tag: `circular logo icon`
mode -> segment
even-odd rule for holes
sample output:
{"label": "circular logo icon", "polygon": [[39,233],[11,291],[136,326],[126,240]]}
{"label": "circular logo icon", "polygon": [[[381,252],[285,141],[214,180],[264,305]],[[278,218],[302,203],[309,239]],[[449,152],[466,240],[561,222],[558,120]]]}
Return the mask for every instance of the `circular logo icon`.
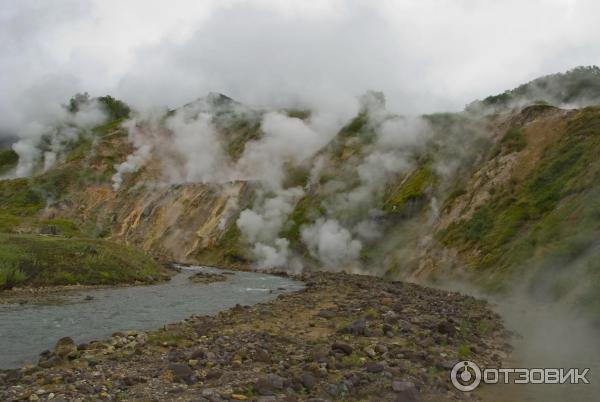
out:
{"label": "circular logo icon", "polygon": [[481,381],[482,375],[480,368],[473,362],[467,361],[461,361],[454,366],[451,372],[451,381],[455,388],[461,391],[466,392],[472,391],[477,388]]}

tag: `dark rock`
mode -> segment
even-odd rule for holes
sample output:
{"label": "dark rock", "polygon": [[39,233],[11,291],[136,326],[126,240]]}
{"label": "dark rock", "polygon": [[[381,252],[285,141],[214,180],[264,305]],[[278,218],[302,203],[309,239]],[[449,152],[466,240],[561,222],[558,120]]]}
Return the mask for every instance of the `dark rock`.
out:
{"label": "dark rock", "polygon": [[11,369],[9,370],[5,370],[4,373],[4,378],[5,382],[10,383],[16,382],[20,380],[21,380],[22,376],[23,376],[20,370],[16,369]]}
{"label": "dark rock", "polygon": [[340,392],[340,388],[336,384],[328,383],[323,386],[323,391],[324,391],[329,395],[333,397],[335,397],[339,396]]}
{"label": "dark rock", "polygon": [[341,342],[335,342],[330,348],[334,351],[340,351],[347,355],[351,355],[353,351],[353,349],[351,345]]}
{"label": "dark rock", "polygon": [[367,328],[366,325],[366,320],[362,319],[361,319],[354,322],[347,327],[347,331],[351,334],[357,336],[364,336]]}
{"label": "dark rock", "polygon": [[418,396],[416,387],[414,383],[410,381],[392,381],[392,389],[397,395],[396,401],[401,402],[399,401],[406,402],[418,402]]}
{"label": "dark rock", "polygon": [[303,386],[309,391],[310,391],[315,387],[316,383],[316,379],[311,373],[305,372],[302,374],[301,381]]}
{"label": "dark rock", "polygon": [[203,359],[206,357],[206,353],[204,349],[196,349],[190,353],[189,359],[197,360],[202,359]]}
{"label": "dark rock", "polygon": [[258,349],[256,352],[254,359],[259,362],[266,363],[271,363],[271,358],[270,353],[263,349]]}
{"label": "dark rock", "polygon": [[452,370],[454,366],[458,363],[458,360],[444,360],[442,361],[437,363],[438,368],[444,369],[447,370]]}
{"label": "dark rock", "polygon": [[445,334],[449,336],[454,336],[456,332],[456,328],[455,327],[451,322],[447,321],[441,321],[443,322],[439,323],[437,328],[439,333]]}
{"label": "dark rock", "polygon": [[40,234],[49,235],[58,235],[58,228],[54,225],[46,225],[42,227],[40,231]]}
{"label": "dark rock", "polygon": [[323,309],[319,311],[317,315],[320,317],[328,319],[334,318],[336,316],[336,312],[332,310],[327,309]]}
{"label": "dark rock", "polygon": [[40,358],[39,363],[38,361],[38,366],[42,368],[49,368],[54,367],[60,365],[63,361],[61,358],[55,355],[52,355],[46,358]]}
{"label": "dark rock", "polygon": [[64,337],[59,339],[55,346],[54,353],[58,356],[64,359],[69,358],[75,357],[77,354],[77,347],[75,343],[72,338],[68,337]]}
{"label": "dark rock", "polygon": [[385,367],[383,364],[375,362],[371,362],[366,364],[366,371],[372,373],[379,373],[384,371]]}
{"label": "dark rock", "polygon": [[269,375],[264,377],[259,378],[255,385],[255,389],[257,390],[259,394],[264,395],[273,395],[276,390],[281,390],[285,387],[286,383],[285,379],[279,376],[275,375]]}
{"label": "dark rock", "polygon": [[187,383],[190,382],[193,372],[190,367],[186,364],[179,364],[175,363],[169,365],[169,370],[172,372],[174,380],[178,382],[183,382]]}
{"label": "dark rock", "polygon": [[131,386],[135,385],[140,382],[140,378],[136,376],[127,376],[123,378],[123,383],[127,386]]}
{"label": "dark rock", "polygon": [[208,380],[220,378],[223,374],[220,370],[212,369],[208,371],[205,378]]}

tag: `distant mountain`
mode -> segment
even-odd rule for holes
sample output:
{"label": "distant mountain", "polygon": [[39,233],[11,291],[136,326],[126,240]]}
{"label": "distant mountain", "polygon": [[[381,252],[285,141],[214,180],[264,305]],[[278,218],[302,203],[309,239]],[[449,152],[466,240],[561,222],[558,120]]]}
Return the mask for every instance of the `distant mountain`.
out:
{"label": "distant mountain", "polygon": [[600,104],[600,68],[596,66],[576,67],[564,73],[553,74],[541,77],[520,86],[514,89],[505,91],[501,94],[490,96],[481,101],[476,101],[467,106],[468,110],[486,109],[497,110],[502,110],[513,107],[522,107],[530,103],[547,104],[562,107],[581,107]]}

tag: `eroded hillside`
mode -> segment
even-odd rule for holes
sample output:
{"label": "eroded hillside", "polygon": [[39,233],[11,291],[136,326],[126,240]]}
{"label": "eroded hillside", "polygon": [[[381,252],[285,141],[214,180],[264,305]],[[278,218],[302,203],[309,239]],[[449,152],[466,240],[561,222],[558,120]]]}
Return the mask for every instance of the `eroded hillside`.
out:
{"label": "eroded hillside", "polygon": [[[570,84],[568,92],[552,92],[547,99],[536,100],[552,76],[469,106],[465,112],[406,117],[387,111],[383,94],[371,92],[362,97],[357,115],[345,120],[302,109],[268,111],[254,109],[215,93],[174,110],[151,114],[115,114],[104,123],[75,135],[58,135],[62,142],[46,140],[37,145],[43,158],[32,177],[0,181],[2,232],[41,233],[70,237],[94,237],[132,244],[164,260],[224,266],[249,266],[260,269],[348,271],[422,281],[465,278],[495,292],[508,289],[516,281],[534,295],[555,300],[563,298],[581,307],[597,309],[599,277],[597,235],[600,228],[598,164],[600,107],[564,108],[548,105],[560,95],[572,102],[582,90],[578,82],[598,79],[597,69],[575,70],[556,79]],[[14,154],[6,151],[2,158],[5,173],[15,168]],[[86,109],[90,99],[80,99],[84,106],[70,106]],[[585,99],[596,99],[585,89]]]}

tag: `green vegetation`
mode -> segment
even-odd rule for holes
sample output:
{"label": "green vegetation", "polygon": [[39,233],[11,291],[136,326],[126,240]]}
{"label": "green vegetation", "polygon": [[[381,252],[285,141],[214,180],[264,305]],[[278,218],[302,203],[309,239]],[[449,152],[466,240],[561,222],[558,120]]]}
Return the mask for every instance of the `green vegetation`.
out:
{"label": "green vegetation", "polygon": [[226,139],[225,144],[225,150],[232,160],[236,160],[240,158],[244,151],[246,143],[260,139],[262,137],[261,124],[260,119],[254,119],[246,117],[237,117],[232,123],[228,123],[226,127],[221,127],[225,132]]}
{"label": "green vegetation", "polygon": [[521,129],[515,128],[510,128],[507,132],[497,145],[494,155],[504,155],[512,153],[521,151],[526,147],[527,143],[526,137]]}
{"label": "green vegetation", "polygon": [[154,282],[162,278],[161,267],[151,258],[131,247],[101,240],[81,239],[67,239],[58,237],[0,234],[0,288],[8,288],[18,285],[45,286],[51,285],[86,284],[90,285],[127,283],[135,281]]}
{"label": "green vegetation", "polygon": [[477,101],[467,106],[467,109],[490,108],[497,110],[505,109],[516,103],[538,103],[551,104],[576,103],[580,101],[589,104],[600,104],[600,68],[596,66],[581,66],[566,72],[541,77],[516,88],[494,96],[490,96],[481,101]]}
{"label": "green vegetation", "polygon": [[307,193],[299,200],[289,217],[286,225],[280,234],[280,236],[288,239],[293,247],[300,245],[301,229],[302,225],[310,223],[311,219],[315,219],[320,216],[324,216],[325,212],[320,204],[322,199],[314,194]]}
{"label": "green vegetation", "polygon": [[108,95],[101,97],[97,98],[100,103],[108,114],[111,121],[118,119],[125,119],[129,117],[131,110],[128,105],[121,101],[114,98]]}
{"label": "green vegetation", "polygon": [[288,117],[295,118],[302,120],[306,120],[309,119],[312,113],[311,110],[305,109],[289,109],[285,110],[285,114],[286,113]]}
{"label": "green vegetation", "polygon": [[[568,121],[565,132],[559,141],[548,145],[535,169],[521,181],[515,179],[505,188],[498,189],[489,200],[467,220],[454,223],[440,235],[443,242],[458,248],[468,255],[467,264],[476,270],[491,269],[486,275],[478,275],[476,280],[491,290],[501,290],[511,275],[526,266],[531,277],[531,287],[553,299],[564,297],[582,284],[574,278],[585,277],[587,289],[578,289],[579,303],[600,307],[600,297],[596,289],[600,286],[600,265],[595,246],[600,230],[600,161],[597,157],[600,147],[600,108],[588,108],[579,112]],[[507,141],[512,142],[520,135],[512,134]]]}
{"label": "green vegetation", "polygon": [[235,222],[233,221],[216,244],[201,251],[196,257],[204,264],[209,265],[228,267],[237,266],[247,264],[250,260],[248,253],[241,239],[241,233]]}
{"label": "green vegetation", "polygon": [[368,122],[368,115],[365,111],[357,115],[349,124],[342,128],[341,133],[346,135],[350,135],[359,133],[367,126]]}
{"label": "green vegetation", "polygon": [[409,203],[421,201],[426,195],[425,193],[428,187],[432,183],[433,175],[429,166],[424,166],[417,169],[405,179],[401,181],[399,185],[392,189],[386,197],[384,203],[384,208],[387,212],[400,213]]}
{"label": "green vegetation", "polygon": [[17,153],[11,149],[0,150],[0,174],[4,173],[15,167],[17,165],[19,158]]}

